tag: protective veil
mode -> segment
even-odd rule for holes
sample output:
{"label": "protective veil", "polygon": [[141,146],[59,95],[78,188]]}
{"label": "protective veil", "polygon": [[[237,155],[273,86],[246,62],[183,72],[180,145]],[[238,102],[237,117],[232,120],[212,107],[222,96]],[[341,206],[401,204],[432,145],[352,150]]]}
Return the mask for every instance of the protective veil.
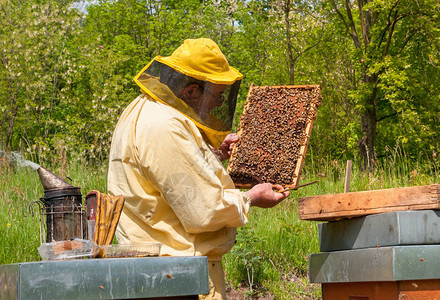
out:
{"label": "protective veil", "polygon": [[213,147],[218,148],[224,139],[231,131],[239,87],[242,76],[237,70],[229,66],[227,60],[215,43],[209,39],[188,39],[168,57],[157,56],[135,77],[135,81],[140,87],[143,92],[155,99],[176,109],[194,122],[204,136],[205,140],[210,143]]}

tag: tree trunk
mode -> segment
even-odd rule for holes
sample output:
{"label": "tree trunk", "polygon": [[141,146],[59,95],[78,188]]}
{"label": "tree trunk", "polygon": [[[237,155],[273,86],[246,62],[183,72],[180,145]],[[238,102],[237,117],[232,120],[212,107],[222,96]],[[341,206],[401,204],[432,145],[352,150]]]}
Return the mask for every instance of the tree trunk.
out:
{"label": "tree trunk", "polygon": [[[361,118],[361,124],[362,136],[358,144],[360,155],[361,165],[361,169],[371,171],[376,158],[375,146],[376,132],[376,122],[377,124],[376,112],[377,84],[378,78],[377,74],[371,75],[367,75],[367,66],[362,67],[362,84],[369,86],[371,88],[371,92],[364,101],[365,108]],[[364,10],[364,5],[368,4],[369,0],[358,0],[357,3],[359,15],[359,26],[356,26],[352,11],[352,4],[350,0],[345,0],[345,8],[346,16],[341,12],[335,0],[331,0],[333,7],[345,26],[346,31],[353,40],[355,48],[360,50],[366,55],[371,40],[370,35],[370,29],[374,26],[377,21],[376,15],[369,10]],[[359,27],[361,30],[361,36],[357,33]]]}
{"label": "tree trunk", "polygon": [[359,149],[361,164],[361,169],[371,171],[375,162],[376,158],[375,146],[376,134],[377,133],[376,128],[377,119],[376,116],[377,109],[376,105],[377,89],[377,76],[364,76],[363,80],[365,84],[373,85],[371,93],[366,101],[366,106],[365,110],[362,115],[361,120],[361,127],[363,135],[359,141]]}
{"label": "tree trunk", "polygon": [[289,17],[291,8],[291,4],[290,0],[288,0],[284,5],[284,16],[285,26],[287,49],[289,61],[289,83],[290,85],[294,85],[295,79],[295,60],[293,56],[291,36],[290,29],[290,21]]}
{"label": "tree trunk", "polygon": [[6,135],[5,141],[3,146],[5,150],[8,149],[8,145],[12,145],[12,140],[13,130],[15,123],[15,119],[17,115],[18,109],[17,101],[15,97],[15,95],[13,91],[12,81],[13,80],[9,79],[8,86],[10,97],[10,118]]}
{"label": "tree trunk", "polygon": [[362,116],[361,122],[363,135],[359,142],[359,150],[360,154],[361,166],[362,170],[367,170],[371,171],[373,167],[376,158],[375,147],[376,125],[376,118],[375,120],[376,113],[374,109],[367,109]]}

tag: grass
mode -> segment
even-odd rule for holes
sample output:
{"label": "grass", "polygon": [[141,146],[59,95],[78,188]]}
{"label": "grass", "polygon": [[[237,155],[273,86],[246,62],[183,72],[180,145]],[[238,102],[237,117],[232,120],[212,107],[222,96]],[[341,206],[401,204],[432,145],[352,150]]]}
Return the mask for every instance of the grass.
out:
{"label": "grass", "polygon": [[308,260],[308,255],[319,251],[317,222],[308,222],[300,221],[297,212],[297,200],[296,196],[291,196],[276,207],[271,209],[252,208],[249,217],[249,223],[244,227],[238,229],[237,242],[231,252],[226,255],[224,260],[227,277],[232,285],[237,286],[243,283],[250,288],[247,296],[264,292],[263,287],[278,299],[292,299],[292,294],[299,299],[303,296],[307,299],[319,298],[319,287],[313,287],[307,282]]}
{"label": "grass", "polygon": [[[38,261],[40,257],[37,249],[40,244],[39,214],[38,205],[30,205],[33,201],[37,201],[44,196],[44,191],[37,172],[30,168],[20,168],[12,166],[3,159],[0,158],[0,264],[5,264],[21,262]],[[80,187],[84,198],[85,194],[91,190],[96,189],[102,191],[106,191],[106,174],[105,167],[88,167],[81,163],[76,163],[71,165],[68,171],[64,168],[48,169],[58,175],[63,177],[68,177],[72,179],[71,184],[75,186]],[[29,210],[31,206],[33,213]]]}
{"label": "grass", "polygon": [[32,216],[28,209],[31,202],[37,200],[41,197],[39,189],[41,189],[38,176],[30,176],[28,170],[15,170],[6,164],[2,164],[0,171],[0,263],[4,264],[28,261],[39,260],[37,249],[40,243],[39,234],[39,224],[37,215]]}
{"label": "grass", "polygon": [[[306,162],[302,174],[301,183],[318,180],[318,184],[311,185],[292,192],[290,197],[272,209],[252,208],[249,215],[249,223],[244,227],[238,229],[237,242],[230,253],[225,256],[224,263],[228,282],[235,287],[241,286],[247,291],[245,296],[251,298],[268,292],[276,299],[320,299],[320,286],[308,283],[307,275],[308,269],[308,255],[319,252],[318,223],[299,220],[297,209],[297,201],[299,197],[344,192],[345,162],[326,159],[315,160]],[[14,168],[4,161],[0,160],[0,263],[5,264],[40,260],[37,249],[40,243],[38,212],[33,217],[28,210],[29,204],[44,196],[42,187],[37,172],[29,168]],[[374,171],[370,173],[361,172],[354,164],[351,181],[351,191],[358,191],[440,183],[439,170],[440,158],[426,156],[413,161],[407,158],[401,153],[394,153],[376,163]],[[70,177],[73,185],[81,188],[84,197],[87,192],[94,189],[106,192],[106,165],[98,166],[88,166],[83,162],[80,161],[47,169],[62,177]]]}

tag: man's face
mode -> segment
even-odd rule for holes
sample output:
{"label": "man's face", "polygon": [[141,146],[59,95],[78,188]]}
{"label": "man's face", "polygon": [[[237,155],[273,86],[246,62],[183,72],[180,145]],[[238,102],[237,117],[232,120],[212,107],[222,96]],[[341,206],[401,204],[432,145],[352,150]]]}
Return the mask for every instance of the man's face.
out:
{"label": "man's face", "polygon": [[189,104],[200,117],[203,120],[205,120],[213,109],[222,105],[224,101],[224,92],[227,86],[223,85],[211,83],[207,82],[204,88],[197,84],[191,84],[186,87],[183,92],[183,100]]}
{"label": "man's face", "polygon": [[202,94],[204,106],[205,104],[209,110],[210,111],[216,107],[220,107],[223,104],[224,100],[224,92],[226,88],[226,85],[207,83]]}

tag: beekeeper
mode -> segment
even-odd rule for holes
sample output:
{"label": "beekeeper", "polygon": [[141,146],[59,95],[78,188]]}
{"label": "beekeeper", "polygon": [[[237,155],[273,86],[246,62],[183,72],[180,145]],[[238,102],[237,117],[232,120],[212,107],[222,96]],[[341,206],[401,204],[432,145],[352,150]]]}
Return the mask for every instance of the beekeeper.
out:
{"label": "beekeeper", "polygon": [[272,207],[288,196],[288,192],[276,193],[270,183],[260,184],[245,192],[236,189],[220,160],[229,158],[232,147],[238,140],[238,135],[230,134],[240,82],[242,75],[235,69],[229,66],[227,60],[215,42],[203,39],[187,39],[168,57],[156,56],[134,79],[143,92],[124,111],[118,122],[112,138],[108,178],[108,190],[110,195],[124,195],[125,204],[116,233],[119,243],[123,244],[153,241],[162,243],[161,255],[178,256],[207,256],[209,261],[210,293],[205,299],[225,299],[225,285],[221,258],[235,243],[236,227],[246,225],[249,206]]}

